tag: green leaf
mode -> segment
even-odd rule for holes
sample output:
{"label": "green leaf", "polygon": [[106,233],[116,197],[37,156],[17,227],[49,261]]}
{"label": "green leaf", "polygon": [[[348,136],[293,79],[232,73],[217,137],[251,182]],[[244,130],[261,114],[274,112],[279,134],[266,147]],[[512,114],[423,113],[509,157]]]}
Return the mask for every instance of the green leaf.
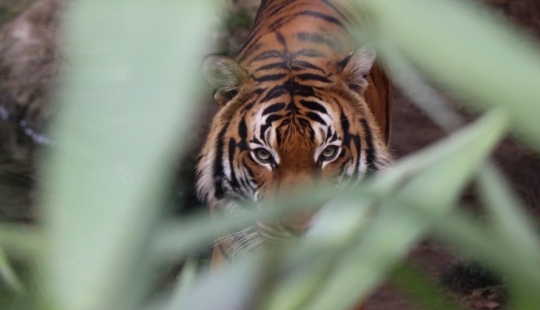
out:
{"label": "green leaf", "polygon": [[74,2],[65,24],[67,65],[59,98],[61,108],[52,133],[56,142],[47,156],[44,186],[44,208],[47,239],[45,264],[46,288],[58,310],[131,309],[140,302],[148,287],[151,268],[149,247],[163,209],[163,197],[178,157],[185,132],[190,129],[199,82],[197,69],[204,39],[209,37],[208,22],[200,16],[209,15],[211,1],[191,2],[188,10],[182,1],[113,1],[97,0],[93,1]]}
{"label": "green leaf", "polygon": [[261,263],[260,256],[259,259],[250,259],[240,260],[239,263],[208,273],[201,277],[192,290],[183,291],[179,291],[168,300],[157,306],[152,308],[156,310],[170,310],[213,309],[231,310],[246,309],[254,309],[249,306],[249,302],[257,298],[253,294],[257,283],[257,279],[264,267]]}
{"label": "green leaf", "polygon": [[521,203],[514,195],[498,170],[492,165],[486,165],[479,171],[478,180],[478,188],[487,210],[494,234],[510,243],[514,244],[515,250],[525,255],[529,255],[533,257],[540,258],[540,245],[535,226],[529,217],[526,215],[524,206]]}
{"label": "green leaf", "polygon": [[403,161],[384,177],[396,178],[396,174],[408,172],[412,166],[417,173],[412,174],[394,195],[383,200],[371,225],[363,231],[357,244],[349,244],[353,248],[338,261],[335,270],[313,304],[312,309],[346,308],[353,306],[360,296],[364,296],[382,280],[386,272],[407,254],[409,248],[436,222],[447,215],[458,198],[460,193],[475,170],[486,158],[503,136],[507,122],[504,116],[498,112],[493,112],[475,124],[448,139],[433,146],[417,155]]}
{"label": "green leaf", "polygon": [[23,286],[17,275],[9,263],[8,258],[5,252],[0,247],[0,277],[8,284],[10,288],[19,293],[23,292]]}
{"label": "green leaf", "polygon": [[537,48],[514,30],[506,26],[505,22],[488,14],[480,12],[475,5],[462,1],[422,0],[362,0],[378,18],[380,34],[389,40],[425,74],[460,96],[470,99],[465,102],[473,106],[479,105],[503,108],[505,113],[510,116],[513,124],[536,147],[540,150],[540,128],[538,124],[540,89],[540,54]]}
{"label": "green leaf", "polygon": [[43,238],[41,229],[28,225],[2,224],[0,226],[0,246],[10,252],[12,251],[15,254],[19,253],[23,256],[35,256],[41,254],[43,250]]}

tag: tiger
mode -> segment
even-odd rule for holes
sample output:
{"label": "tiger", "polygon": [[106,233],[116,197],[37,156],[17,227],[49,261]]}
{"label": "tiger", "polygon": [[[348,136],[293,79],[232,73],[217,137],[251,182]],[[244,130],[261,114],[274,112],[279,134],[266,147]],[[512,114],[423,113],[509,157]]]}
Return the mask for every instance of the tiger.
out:
{"label": "tiger", "polygon": [[[214,91],[214,98],[219,107],[199,157],[196,186],[200,199],[208,203],[212,217],[216,218],[232,216],[257,210],[243,207],[245,201],[258,205],[262,202],[276,198],[292,189],[317,183],[337,186],[359,182],[367,175],[387,169],[392,164],[392,157],[388,147],[391,119],[394,102],[392,82],[386,69],[371,46],[359,41],[350,26],[362,26],[368,15],[355,5],[334,0],[263,0],[255,17],[252,30],[235,58],[212,54],[202,60],[202,75]],[[299,212],[275,221],[259,221],[247,228],[216,238],[211,261],[212,268],[233,260],[241,254],[305,234],[313,224],[316,210]]]}

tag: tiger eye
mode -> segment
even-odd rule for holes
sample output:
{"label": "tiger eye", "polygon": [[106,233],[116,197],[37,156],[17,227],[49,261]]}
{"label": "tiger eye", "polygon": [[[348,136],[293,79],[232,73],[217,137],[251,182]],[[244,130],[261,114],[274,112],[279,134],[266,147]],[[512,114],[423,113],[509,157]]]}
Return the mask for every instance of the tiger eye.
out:
{"label": "tiger eye", "polygon": [[258,160],[262,161],[263,162],[267,162],[271,159],[271,155],[270,152],[263,148],[259,148],[255,150],[254,153]]}
{"label": "tiger eye", "polygon": [[323,159],[330,159],[335,156],[336,153],[338,149],[336,146],[328,146],[322,151],[321,155]]}

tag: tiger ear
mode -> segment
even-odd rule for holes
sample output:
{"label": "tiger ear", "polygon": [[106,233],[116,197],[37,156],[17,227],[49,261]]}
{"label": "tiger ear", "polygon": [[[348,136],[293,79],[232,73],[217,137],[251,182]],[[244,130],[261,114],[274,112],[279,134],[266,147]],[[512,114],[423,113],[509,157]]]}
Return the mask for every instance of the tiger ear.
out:
{"label": "tiger ear", "polygon": [[202,64],[202,72],[203,76],[209,85],[215,90],[214,97],[220,106],[223,106],[235,97],[238,92],[238,90],[247,77],[247,73],[232,59],[228,57],[220,55],[210,55],[205,57]]}
{"label": "tiger ear", "polygon": [[342,75],[344,79],[348,84],[351,89],[357,92],[361,95],[363,95],[368,85],[367,77],[370,72],[376,57],[376,53],[374,49],[364,46],[365,47],[360,47],[346,57],[340,64],[342,68]]}

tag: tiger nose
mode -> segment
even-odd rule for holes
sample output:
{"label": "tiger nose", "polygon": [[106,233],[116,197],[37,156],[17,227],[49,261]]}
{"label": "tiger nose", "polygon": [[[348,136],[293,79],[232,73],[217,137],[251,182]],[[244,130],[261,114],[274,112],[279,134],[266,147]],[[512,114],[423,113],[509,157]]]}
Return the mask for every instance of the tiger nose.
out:
{"label": "tiger nose", "polygon": [[[285,218],[280,221],[282,226],[289,231],[295,234],[299,235],[305,232],[311,225],[314,211],[304,211],[297,213]],[[309,208],[312,209],[314,208]]]}

